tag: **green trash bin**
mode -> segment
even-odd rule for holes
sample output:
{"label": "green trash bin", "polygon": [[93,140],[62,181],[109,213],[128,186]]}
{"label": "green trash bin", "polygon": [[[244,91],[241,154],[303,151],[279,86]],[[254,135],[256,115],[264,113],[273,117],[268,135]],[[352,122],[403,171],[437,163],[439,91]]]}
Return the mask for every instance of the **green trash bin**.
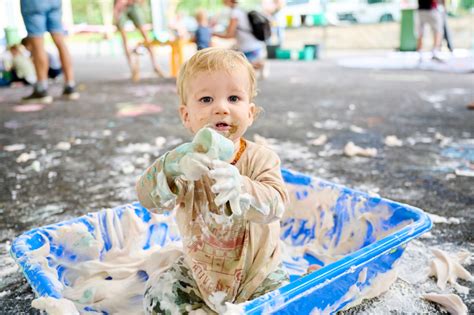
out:
{"label": "green trash bin", "polygon": [[322,26],[326,25],[326,19],[324,13],[319,13],[321,14],[317,14],[313,15],[313,25],[318,26]]}
{"label": "green trash bin", "polygon": [[304,49],[299,51],[299,55],[298,58],[300,60],[307,61],[311,61],[315,59],[314,57],[315,53],[315,47],[312,45],[305,45]]}
{"label": "green trash bin", "polygon": [[291,50],[287,49],[276,48],[276,53],[275,55],[276,59],[281,59],[286,60],[291,59]]}
{"label": "green trash bin", "polygon": [[306,44],[305,43],[304,48],[309,57],[307,57],[312,59],[306,59],[309,60],[315,60],[319,58],[319,44]]}
{"label": "green trash bin", "polygon": [[267,52],[267,58],[270,59],[276,59],[276,52],[280,47],[280,45],[268,45],[266,46]]}
{"label": "green trash bin", "polygon": [[7,27],[4,29],[5,33],[5,34],[7,46],[9,46],[20,43],[21,40],[19,34],[18,29],[14,27]]}
{"label": "green trash bin", "polygon": [[415,34],[415,19],[416,9],[403,9],[401,13],[401,17],[400,46],[400,51],[416,51],[417,45],[417,38]]}

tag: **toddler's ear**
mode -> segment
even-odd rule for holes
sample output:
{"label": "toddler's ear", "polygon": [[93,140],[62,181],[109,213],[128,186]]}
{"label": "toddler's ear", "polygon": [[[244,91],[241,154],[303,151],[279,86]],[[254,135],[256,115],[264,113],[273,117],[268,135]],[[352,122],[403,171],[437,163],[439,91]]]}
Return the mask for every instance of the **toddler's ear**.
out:
{"label": "toddler's ear", "polygon": [[186,105],[180,105],[179,108],[179,112],[181,120],[184,126],[189,129],[190,128],[189,123],[189,113],[188,109]]}
{"label": "toddler's ear", "polygon": [[251,123],[253,123],[256,118],[257,118],[258,112],[257,106],[254,103],[250,103],[249,114],[249,118],[251,119]]}

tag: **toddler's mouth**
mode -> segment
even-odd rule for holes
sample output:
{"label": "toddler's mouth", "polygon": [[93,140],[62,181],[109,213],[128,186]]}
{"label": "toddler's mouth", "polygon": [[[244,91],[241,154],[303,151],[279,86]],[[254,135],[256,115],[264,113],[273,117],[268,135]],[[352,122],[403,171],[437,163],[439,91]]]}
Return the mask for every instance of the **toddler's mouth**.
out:
{"label": "toddler's mouth", "polygon": [[220,132],[224,132],[229,131],[232,127],[231,125],[225,122],[217,122],[214,126],[215,129]]}

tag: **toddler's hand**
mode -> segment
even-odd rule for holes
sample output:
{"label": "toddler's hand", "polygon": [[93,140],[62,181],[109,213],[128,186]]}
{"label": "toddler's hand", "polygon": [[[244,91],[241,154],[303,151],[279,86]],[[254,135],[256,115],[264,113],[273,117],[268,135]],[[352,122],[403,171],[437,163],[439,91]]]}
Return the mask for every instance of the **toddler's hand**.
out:
{"label": "toddler's hand", "polygon": [[242,182],[241,176],[237,168],[229,163],[218,160],[212,160],[212,169],[209,173],[209,177],[215,180],[216,183],[210,188],[217,195],[214,201],[217,206],[225,205],[229,201],[231,210],[235,215],[242,215],[240,204],[240,198]]}
{"label": "toddler's hand", "polygon": [[200,179],[204,175],[208,173],[211,165],[211,161],[208,156],[204,154],[191,152],[182,157],[179,163],[180,170],[182,174],[187,180],[196,181]]}
{"label": "toddler's hand", "polygon": [[167,153],[166,157],[164,161],[164,171],[167,176],[176,177],[182,174],[180,167],[180,162],[183,157],[188,153],[192,152],[193,146],[191,143],[184,143],[177,147],[173,150]]}

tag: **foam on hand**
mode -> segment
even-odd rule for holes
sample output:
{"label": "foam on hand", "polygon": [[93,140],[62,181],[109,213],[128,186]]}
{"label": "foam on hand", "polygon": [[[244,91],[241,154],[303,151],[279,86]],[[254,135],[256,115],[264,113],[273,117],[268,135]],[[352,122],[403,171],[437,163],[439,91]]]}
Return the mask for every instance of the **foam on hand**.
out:
{"label": "foam on hand", "polygon": [[229,139],[220,134],[215,130],[211,128],[205,127],[198,131],[195,136],[192,142],[193,146],[195,152],[202,153],[206,154],[210,159],[217,159],[222,161],[226,161],[230,160],[234,153],[234,143]]}

